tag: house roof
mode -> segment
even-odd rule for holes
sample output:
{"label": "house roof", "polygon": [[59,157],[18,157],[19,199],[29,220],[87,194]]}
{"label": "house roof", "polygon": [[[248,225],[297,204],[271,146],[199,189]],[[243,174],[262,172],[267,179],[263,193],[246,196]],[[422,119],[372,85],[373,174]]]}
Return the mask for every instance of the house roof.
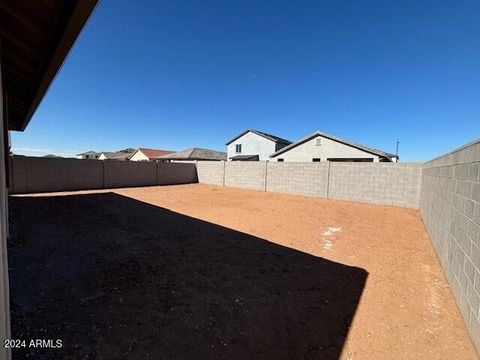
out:
{"label": "house roof", "polygon": [[236,155],[232,157],[229,158],[234,161],[238,160],[239,161],[244,160],[242,161],[253,160],[259,160],[259,155]]}
{"label": "house roof", "polygon": [[271,155],[270,156],[271,158],[275,157],[296,147],[318,136],[320,136],[342,143],[364,151],[385,158],[396,158],[397,156],[393,154],[376,149],[359,144],[352,141],[348,140],[320,131],[316,131],[308,136],[279,150]]}
{"label": "house roof", "polygon": [[256,130],[252,129],[248,129],[243,132],[237,136],[226,143],[226,145],[228,145],[242,136],[249,132],[251,132],[258,135],[268,139],[276,143],[281,143],[287,145],[291,144],[292,142],[274,135],[269,134]]}
{"label": "house roof", "polygon": [[226,153],[202,148],[191,148],[189,149],[174,153],[165,155],[158,157],[158,159],[171,160],[226,160]]}
{"label": "house roof", "polygon": [[66,0],[31,1],[1,0],[0,5],[0,28],[2,61],[1,66],[7,113],[8,129],[13,130],[23,131],[26,127],[68,54],[78,36],[96,5],[98,0]]}
{"label": "house roof", "polygon": [[144,155],[150,159],[155,159],[161,156],[170,154],[174,153],[174,151],[166,150],[155,149],[143,148],[138,148],[137,151],[141,151]]}
{"label": "house roof", "polygon": [[135,152],[104,152],[100,153],[103,154],[107,159],[116,160],[126,160],[130,158],[134,153]]}
{"label": "house roof", "polygon": [[102,152],[88,151],[86,152],[85,152],[77,154],[77,156],[86,155],[100,155],[101,153]]}

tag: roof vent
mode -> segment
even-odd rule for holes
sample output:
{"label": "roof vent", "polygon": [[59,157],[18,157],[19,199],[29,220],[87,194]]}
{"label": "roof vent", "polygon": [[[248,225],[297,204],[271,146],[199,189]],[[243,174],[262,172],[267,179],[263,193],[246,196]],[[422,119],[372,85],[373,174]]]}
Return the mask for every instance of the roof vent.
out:
{"label": "roof vent", "polygon": [[323,138],[320,137],[316,138],[316,140],[315,145],[318,146],[322,145],[322,139]]}

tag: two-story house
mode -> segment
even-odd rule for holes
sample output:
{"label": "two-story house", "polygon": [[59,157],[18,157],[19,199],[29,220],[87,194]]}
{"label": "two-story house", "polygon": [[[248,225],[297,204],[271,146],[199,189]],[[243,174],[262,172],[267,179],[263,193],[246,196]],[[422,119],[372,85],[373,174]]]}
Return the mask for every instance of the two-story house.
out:
{"label": "two-story house", "polygon": [[248,129],[231,140],[226,143],[227,149],[227,161],[269,161],[272,154],[287,146],[292,143],[292,142],[270,134],[251,129]]}

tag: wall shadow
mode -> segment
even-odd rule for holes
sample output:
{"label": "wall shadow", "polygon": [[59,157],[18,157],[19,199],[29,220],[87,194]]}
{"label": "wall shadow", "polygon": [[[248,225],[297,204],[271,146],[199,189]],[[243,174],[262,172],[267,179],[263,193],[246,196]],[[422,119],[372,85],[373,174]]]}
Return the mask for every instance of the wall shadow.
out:
{"label": "wall shadow", "polygon": [[272,243],[266,240],[112,193],[46,197],[10,197],[11,237],[8,244],[10,275],[12,339],[62,339],[63,347],[59,349],[20,349],[13,352],[14,358],[25,358],[27,353],[37,359],[59,358],[140,359],[335,359],[339,357],[367,277],[365,270],[340,264]]}

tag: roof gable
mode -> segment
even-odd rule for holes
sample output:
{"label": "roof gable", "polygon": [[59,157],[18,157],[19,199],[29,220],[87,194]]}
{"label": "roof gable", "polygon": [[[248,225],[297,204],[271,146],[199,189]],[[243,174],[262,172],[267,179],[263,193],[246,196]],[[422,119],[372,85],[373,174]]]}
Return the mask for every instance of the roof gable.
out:
{"label": "roof gable", "polygon": [[226,160],[226,153],[208,149],[198,148],[191,148],[179,152],[165,155],[158,157],[158,159],[185,160]]}
{"label": "roof gable", "polygon": [[275,157],[292,149],[314,138],[319,136],[324,137],[329,139],[358,149],[381,157],[386,158],[396,158],[397,156],[393,154],[376,149],[359,144],[352,141],[348,140],[326,133],[320,131],[316,131],[308,136],[279,150],[271,155],[270,156],[271,158]]}
{"label": "roof gable", "polygon": [[243,132],[237,136],[226,143],[226,145],[228,145],[239,138],[250,132],[267,139],[276,143],[280,143],[288,145],[292,143],[291,141],[281,138],[277,136],[265,133],[257,130],[252,129],[248,129]]}
{"label": "roof gable", "polygon": [[156,149],[142,148],[138,148],[138,149],[135,153],[139,151],[143,153],[144,155],[150,159],[152,159],[160,157],[160,156],[174,153],[173,151]]}
{"label": "roof gable", "polygon": [[122,159],[126,160],[130,158],[131,155],[133,155],[133,152],[101,152],[103,153],[100,153],[104,155],[106,159],[115,159],[117,160]]}

